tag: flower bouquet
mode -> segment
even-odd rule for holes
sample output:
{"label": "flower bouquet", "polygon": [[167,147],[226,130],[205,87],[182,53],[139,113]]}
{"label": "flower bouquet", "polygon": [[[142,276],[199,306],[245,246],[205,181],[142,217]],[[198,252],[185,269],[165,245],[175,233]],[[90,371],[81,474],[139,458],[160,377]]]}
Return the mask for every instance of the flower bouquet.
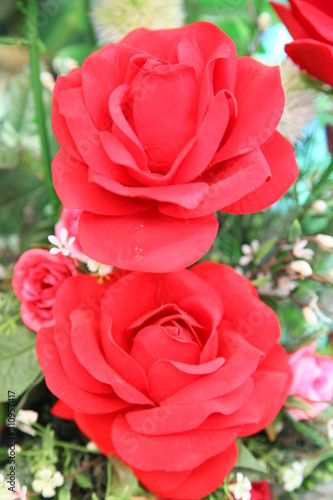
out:
{"label": "flower bouquet", "polygon": [[2,65],[0,75],[0,191],[0,304],[1,444],[0,496],[7,499],[48,498],[68,499],[179,500],[224,499],[249,500],[331,498],[333,487],[333,423],[332,266],[333,118],[333,9],[324,0],[290,0],[289,5],[267,1],[136,2],[29,0],[16,4],[8,0],[0,16]]}

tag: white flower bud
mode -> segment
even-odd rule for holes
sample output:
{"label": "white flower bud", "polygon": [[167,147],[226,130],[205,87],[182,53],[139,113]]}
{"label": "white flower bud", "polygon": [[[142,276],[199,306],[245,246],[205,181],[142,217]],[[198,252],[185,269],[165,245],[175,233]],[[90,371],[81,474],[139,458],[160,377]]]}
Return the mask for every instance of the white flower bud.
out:
{"label": "white flower bud", "polygon": [[318,318],[316,314],[312,308],[308,306],[307,306],[302,309],[302,312],[305,319],[311,326],[316,327],[318,323]]}
{"label": "white flower bud", "polygon": [[268,11],[264,11],[259,15],[257,23],[258,25],[259,30],[262,32],[266,30],[267,28],[271,26],[272,22],[272,18]]}
{"label": "white flower bud", "polygon": [[296,260],[298,261],[294,261],[289,264],[289,269],[294,273],[301,275],[302,277],[306,277],[311,276],[313,272],[311,267],[309,263],[304,260]]}
{"label": "white flower bud", "polygon": [[290,468],[286,468],[283,473],[282,477],[283,483],[283,487],[286,491],[290,492],[295,490],[299,488],[303,481],[304,465],[300,462],[296,461],[292,463]]}
{"label": "white flower bud", "polygon": [[333,248],[333,237],[329,235],[321,234],[319,234],[315,236],[315,240],[319,246],[325,250],[332,250]]}
{"label": "white flower bud", "polygon": [[52,92],[55,84],[55,81],[53,76],[50,72],[46,71],[42,71],[40,74],[40,79],[43,86],[43,87]]}

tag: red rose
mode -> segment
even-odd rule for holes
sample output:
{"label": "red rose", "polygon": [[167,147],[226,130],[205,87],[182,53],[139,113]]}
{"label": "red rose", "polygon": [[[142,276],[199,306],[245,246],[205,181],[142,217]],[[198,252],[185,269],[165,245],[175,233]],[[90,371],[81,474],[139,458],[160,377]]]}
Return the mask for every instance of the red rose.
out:
{"label": "red rose", "polygon": [[332,86],[333,85],[333,4],[330,0],[289,0],[290,8],[280,3],[272,2],[271,3],[276,12],[289,31],[294,40],[293,42],[286,45],[285,50],[287,54],[300,68],[304,70],[314,77]]}
{"label": "red rose", "polygon": [[42,330],[37,337],[37,355],[49,388],[61,401],[54,410],[60,416],[73,417],[82,431],[106,454],[114,454],[132,469],[144,486],[160,497],[179,500],[203,497],[217,488],[234,465],[237,457],[236,438],[258,432],[271,422],[285,401],[289,389],[290,373],[287,354],[278,343],[280,332],[278,320],[273,311],[261,301],[251,283],[228,266],[207,262],[176,273],[156,274],[132,272],[112,284],[99,284],[92,276],[77,276],[66,281],[59,290],[54,307],[55,327]]}
{"label": "red rose", "polygon": [[181,28],[155,31],[139,29],[132,32],[117,44],[108,45],[87,58],[82,67],[57,80],[54,92],[53,129],[62,148],[53,161],[53,177],[55,188],[65,207],[83,210],[79,224],[79,239],[85,254],[97,261],[124,269],[154,272],[167,272],[184,268],[198,260],[212,246],[217,230],[216,210],[237,213],[255,212],[266,208],[279,199],[293,183],[297,175],[297,166],[292,145],[276,131],[284,106],[284,96],[278,68],[267,67],[248,57],[237,59],[233,41],[212,23],[199,22]]}
{"label": "red rose", "polygon": [[12,286],[16,295],[21,302],[21,317],[26,326],[32,330],[37,332],[40,328],[51,326],[54,322],[52,308],[57,290],[62,283],[71,276],[76,275],[76,270],[71,260],[66,258],[61,255],[50,255],[49,251],[40,249],[32,249],[23,253],[15,265]]}

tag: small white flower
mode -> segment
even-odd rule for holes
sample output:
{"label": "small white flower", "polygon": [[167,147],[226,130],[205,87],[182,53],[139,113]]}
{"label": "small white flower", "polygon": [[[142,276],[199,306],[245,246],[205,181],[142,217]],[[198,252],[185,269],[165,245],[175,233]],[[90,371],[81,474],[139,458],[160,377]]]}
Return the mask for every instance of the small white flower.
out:
{"label": "small white flower", "polygon": [[107,265],[100,263],[97,262],[90,258],[87,262],[87,266],[90,272],[93,273],[98,273],[100,277],[104,277],[108,275],[112,272],[113,268],[112,266]]}
{"label": "small white flower", "polygon": [[250,481],[248,477],[245,476],[241,473],[237,473],[236,478],[236,483],[229,484],[229,491],[232,493],[236,500],[250,500],[251,498],[251,492],[252,486]]}
{"label": "small white flower", "polygon": [[303,481],[303,477],[305,465],[298,461],[294,461],[290,467],[285,469],[282,476],[283,486],[284,490],[289,492],[293,491],[299,488]]}
{"label": "small white flower", "polygon": [[311,267],[309,263],[304,260],[296,260],[298,261],[294,261],[289,264],[289,270],[303,277],[307,277],[311,275],[312,275],[313,272]]}
{"label": "small white flower", "polygon": [[99,450],[97,446],[94,441],[89,441],[86,446],[87,450],[92,451],[97,451]]}
{"label": "small white flower", "polygon": [[16,416],[16,424],[17,428],[23,432],[32,436],[36,436],[36,432],[35,430],[32,426],[32,424],[36,422],[38,418],[38,413],[34,411],[30,410],[19,410]]}
{"label": "small white flower", "polygon": [[59,487],[63,485],[64,481],[64,476],[58,471],[57,470],[53,476],[52,481],[52,486],[55,487]]}
{"label": "small white flower", "polygon": [[75,237],[70,237],[67,242],[68,234],[68,232],[66,228],[62,228],[60,231],[60,239],[59,239],[54,235],[49,235],[48,238],[49,241],[54,247],[50,249],[50,254],[55,255],[60,253],[65,256],[68,256],[70,253],[69,247],[74,243],[75,239]]}
{"label": "small white flower", "polygon": [[293,252],[294,256],[301,259],[305,259],[310,260],[312,259],[314,255],[314,251],[312,249],[306,248],[307,244],[308,244],[308,240],[304,239],[297,239],[295,243],[293,248]]}
{"label": "small white flower", "polygon": [[70,57],[61,57],[59,56],[54,58],[52,62],[52,66],[55,72],[59,75],[67,75],[71,70],[79,67],[79,66],[78,62],[74,59]]}
{"label": "small white flower", "polygon": [[50,72],[46,71],[42,71],[40,74],[40,79],[43,86],[45,88],[51,92],[52,92],[55,84],[55,81],[53,76]]}
{"label": "small white flower", "polygon": [[[318,317],[324,322],[328,324],[330,324],[332,320],[332,318],[327,316],[323,313],[318,305],[318,297],[316,294],[313,299],[310,301],[309,305],[304,308],[303,309],[303,314],[305,318],[312,326],[316,326],[318,322]],[[307,317],[304,315],[304,309],[308,309],[307,310],[305,314],[309,315]],[[314,316],[315,314],[317,318],[315,321]],[[310,310],[312,311],[310,314]],[[312,319],[312,323],[310,322]]]}
{"label": "small white flower", "polygon": [[323,200],[316,200],[311,206],[313,210],[314,210],[319,213],[322,213],[326,211],[327,209],[327,203]]}
{"label": "small white flower", "polygon": [[288,276],[280,276],[277,280],[277,286],[278,284],[277,290],[277,294],[281,297],[287,297],[289,296],[291,291],[292,291],[298,286],[297,282],[290,277]]}
{"label": "small white flower", "polygon": [[17,418],[17,422],[24,423],[22,424],[30,425],[34,423],[38,420],[38,413],[32,410],[24,410],[20,409],[17,413],[16,420]]}
{"label": "small white flower", "polygon": [[314,238],[318,245],[325,250],[332,250],[333,248],[333,237],[329,235],[322,234],[318,234]]}
{"label": "small white flower", "polygon": [[242,245],[241,248],[243,255],[239,260],[240,267],[241,266],[245,266],[249,264],[249,263],[253,261],[258,251],[259,251],[260,245],[259,241],[255,239],[249,244],[251,245],[245,244]]}
{"label": "small white flower", "polygon": [[40,493],[44,498],[48,498],[52,497],[56,495],[55,488],[61,486],[64,482],[64,478],[62,474],[58,471],[54,472],[51,468],[44,468],[39,471],[35,474],[35,478],[32,482],[32,487],[35,492]]}
{"label": "small white flower", "polygon": [[311,326],[316,327],[318,324],[318,318],[315,312],[311,307],[307,306],[302,309],[302,311],[303,315],[307,323],[309,323]]}
{"label": "small white flower", "polygon": [[[21,446],[17,444],[15,444],[15,454],[17,454],[21,452],[22,450]],[[10,457],[10,453],[11,451],[9,448],[8,450],[8,454]]]}

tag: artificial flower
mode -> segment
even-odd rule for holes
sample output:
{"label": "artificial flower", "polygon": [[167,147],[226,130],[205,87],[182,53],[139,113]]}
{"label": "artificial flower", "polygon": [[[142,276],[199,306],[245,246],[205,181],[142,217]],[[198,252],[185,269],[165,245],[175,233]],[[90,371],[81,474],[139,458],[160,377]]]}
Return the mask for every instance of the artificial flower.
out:
{"label": "artificial flower", "polygon": [[97,262],[129,270],[156,272],[169,272],[184,268],[201,258],[211,246],[216,236],[218,225],[214,212],[246,213],[259,211],[272,205],[286,192],[295,180],[298,171],[293,147],[276,129],[284,109],[284,95],[278,67],[268,67],[248,57],[237,58],[233,41],[214,24],[199,21],[181,28],[153,31],[145,29],[134,30],[118,43],[108,45],[88,57],[81,67],[56,80],[52,114],[53,129],[61,147],[52,164],[54,186],[64,206],[82,211],[79,222],[78,237],[84,253]]}
{"label": "artificial flower", "polygon": [[259,299],[255,289],[248,279],[236,273],[231,267],[206,261],[188,270],[162,274],[130,272],[117,279],[111,274],[111,281],[100,282],[95,277],[80,275],[65,281],[58,291],[54,307],[55,327],[39,331],[37,338],[37,356],[45,376],[47,386],[60,399],[52,413],[65,418],[74,418],[80,429],[93,441],[104,454],[112,454],[129,466],[147,489],[164,498],[181,500],[202,497],[215,490],[234,466],[237,456],[236,437],[248,436],[262,430],[274,419],[285,400],[289,388],[290,374],[287,354],[278,343],[280,328],[276,314]]}
{"label": "artificial flower", "polygon": [[281,3],[270,2],[278,15],[287,28],[294,40],[285,46],[285,50],[288,56],[302,69],[312,76],[332,86],[333,86],[333,5],[331,1],[327,0],[289,0],[290,7]]}
{"label": "artificial flower", "polygon": [[51,255],[47,250],[39,249],[32,249],[23,253],[15,265],[12,284],[15,293],[21,302],[21,317],[26,326],[35,332],[42,327],[53,325],[53,317],[52,308],[56,293],[59,287],[67,278],[76,274],[76,270],[74,265],[71,260],[61,255]]}

